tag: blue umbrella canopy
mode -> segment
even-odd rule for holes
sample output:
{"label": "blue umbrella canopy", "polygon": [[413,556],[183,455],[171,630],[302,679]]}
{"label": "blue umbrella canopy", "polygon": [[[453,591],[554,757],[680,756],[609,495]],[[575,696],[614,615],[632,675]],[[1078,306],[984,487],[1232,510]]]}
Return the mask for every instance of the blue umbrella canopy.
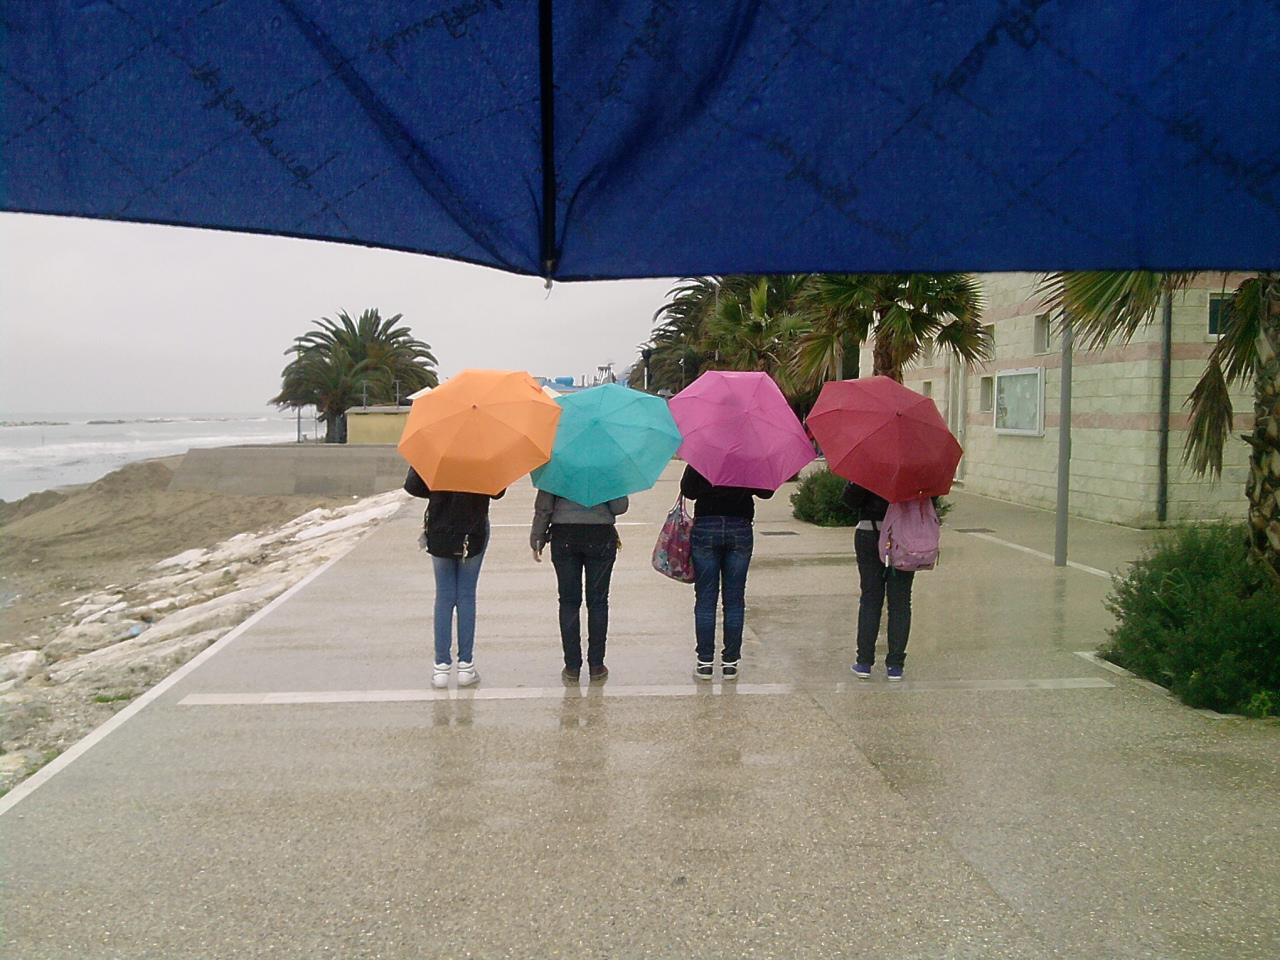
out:
{"label": "blue umbrella canopy", "polygon": [[946,0],[868,0],[817,4],[803,0],[728,0],[712,5],[554,0],[167,0],[161,4],[88,0],[0,0],[0,209],[258,232],[414,251],[563,279],[756,273],[1276,266],[1280,258],[1280,5],[1270,0]]}
{"label": "blue umbrella canopy", "polygon": [[614,384],[607,384],[557,398],[562,409],[550,461],[530,473],[536,488],[590,506],[647,489],[655,483],[681,443],[681,435],[663,399]]}

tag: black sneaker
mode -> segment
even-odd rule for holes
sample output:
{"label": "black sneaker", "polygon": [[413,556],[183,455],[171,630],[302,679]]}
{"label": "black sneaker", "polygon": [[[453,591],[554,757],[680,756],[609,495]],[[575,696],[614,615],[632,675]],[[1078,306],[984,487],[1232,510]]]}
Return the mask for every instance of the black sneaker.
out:
{"label": "black sneaker", "polygon": [[714,662],[710,661],[698,661],[693,671],[693,677],[696,681],[705,682],[709,682],[713,681]]}
{"label": "black sneaker", "polygon": [[608,667],[602,664],[597,667],[591,667],[589,670],[589,680],[593,683],[604,682],[609,677],[609,672]]}
{"label": "black sneaker", "polygon": [[738,660],[731,662],[724,662],[722,665],[722,678],[724,682],[735,682],[738,678]]}
{"label": "black sneaker", "polygon": [[578,683],[580,679],[580,669],[571,668],[566,666],[562,669],[561,676],[562,680],[567,683]]}

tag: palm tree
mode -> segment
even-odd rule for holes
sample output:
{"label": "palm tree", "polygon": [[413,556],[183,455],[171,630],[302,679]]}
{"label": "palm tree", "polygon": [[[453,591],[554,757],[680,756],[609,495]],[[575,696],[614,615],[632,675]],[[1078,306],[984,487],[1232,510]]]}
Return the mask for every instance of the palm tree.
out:
{"label": "palm tree", "polygon": [[429,345],[412,337],[410,328],[397,326],[403,316],[399,314],[384,320],[377,309],[368,309],[356,320],[341,311],[335,321],[325,317],[313,323],[319,328],[299,337],[286,354],[295,354],[282,373],[282,391],[270,402],[281,407],[315,406],[326,427],[326,442],[342,442],[342,419],[347,409],[366,399],[375,403],[390,403],[422,388],[437,386],[436,361]]}
{"label": "palm tree", "polygon": [[676,393],[698,376],[707,362],[708,356],[702,346],[703,327],[722,301],[742,298],[751,284],[751,278],[738,276],[720,277],[683,277],[668,293],[669,300],[655,313],[654,320],[658,325],[644,349],[649,349],[649,389],[653,392],[664,390]]}
{"label": "palm tree", "polygon": [[991,358],[991,340],[981,322],[983,300],[977,278],[965,273],[913,273],[909,274],[822,274],[811,276],[801,297],[801,309],[812,328],[800,341],[794,369],[799,380],[813,385],[842,375],[847,354],[869,340],[873,345],[873,374],[889,376],[901,382],[903,369],[929,343],[935,343],[968,364]]}
{"label": "palm tree", "polygon": [[[1280,272],[1264,272],[1243,280],[1223,306],[1224,331],[1208,358],[1205,370],[1188,399],[1192,411],[1183,459],[1199,474],[1221,475],[1225,440],[1233,428],[1234,414],[1229,393],[1231,384],[1254,382],[1254,421],[1252,433],[1242,437],[1251,447],[1247,488],[1250,552],[1280,584]],[[1139,327],[1151,321],[1160,302],[1188,284],[1199,274],[1140,271],[1095,271],[1051,274],[1042,286],[1061,323],[1067,317],[1086,345],[1099,347],[1111,342],[1129,340]]]}
{"label": "palm tree", "polygon": [[789,394],[789,370],[793,364],[798,338],[808,330],[808,324],[794,309],[797,296],[804,286],[805,277],[801,275],[755,278],[740,296],[721,299],[702,326],[700,345],[709,358],[707,367],[713,369],[761,371],[769,373]]}

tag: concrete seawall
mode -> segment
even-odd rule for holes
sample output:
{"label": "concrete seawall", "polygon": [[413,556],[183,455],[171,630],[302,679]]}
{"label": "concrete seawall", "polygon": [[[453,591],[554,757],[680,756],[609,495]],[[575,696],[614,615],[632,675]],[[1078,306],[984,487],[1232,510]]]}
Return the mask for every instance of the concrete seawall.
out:
{"label": "concrete seawall", "polygon": [[168,487],[172,491],[203,491],[245,495],[284,495],[303,494],[367,496],[399,488],[403,484],[407,467],[394,445],[281,444],[234,446],[189,450]]}

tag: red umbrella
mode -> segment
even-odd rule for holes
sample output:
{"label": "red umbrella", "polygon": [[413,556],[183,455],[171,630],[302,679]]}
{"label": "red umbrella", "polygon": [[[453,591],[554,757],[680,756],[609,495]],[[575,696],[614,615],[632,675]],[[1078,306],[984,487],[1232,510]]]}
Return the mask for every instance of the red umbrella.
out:
{"label": "red umbrella", "polygon": [[931,399],[907,388],[887,376],[826,383],[806,422],[825,454],[832,471],[893,502],[947,494],[963,452]]}

